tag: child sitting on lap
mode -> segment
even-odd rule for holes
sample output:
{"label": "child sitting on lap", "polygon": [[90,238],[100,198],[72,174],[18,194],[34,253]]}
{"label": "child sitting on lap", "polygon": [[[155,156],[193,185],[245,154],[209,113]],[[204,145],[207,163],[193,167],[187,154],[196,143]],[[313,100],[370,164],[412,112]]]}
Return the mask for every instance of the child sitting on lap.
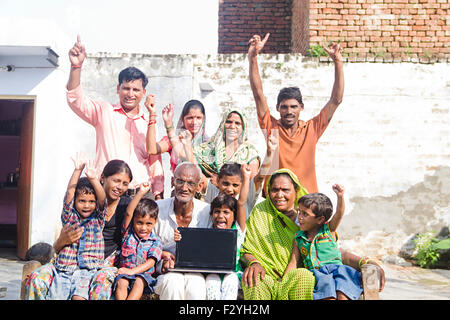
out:
{"label": "child sitting on lap", "polygon": [[316,278],[316,283],[313,294],[313,299],[331,299],[346,300],[350,299],[355,300],[359,298],[362,292],[361,280],[361,276],[357,270],[342,263],[341,255],[336,242],[336,230],[343,216],[345,208],[344,201],[344,188],[337,184],[333,186],[333,190],[337,195],[337,210],[332,219],[328,222],[332,214],[333,208],[331,201],[327,196],[321,193],[316,193],[308,194],[299,199],[299,211],[298,220],[300,227],[293,242],[293,249],[291,259],[285,271],[284,276],[290,271],[297,268],[299,260],[302,260],[304,266],[313,272]]}
{"label": "child sitting on lap", "polygon": [[114,283],[115,297],[118,300],[138,300],[142,297],[143,293],[153,293],[153,287],[156,283],[156,279],[151,276],[155,270],[154,266],[161,259],[162,247],[160,239],[153,233],[153,229],[158,219],[158,207],[155,201],[144,197],[146,193],[150,190],[150,183],[144,182],[140,187],[138,192],[128,205],[124,219],[122,230],[123,234],[123,241],[120,258],[120,266]]}
{"label": "child sitting on lap", "polygon": [[[87,163],[78,153],[74,161],[75,169],[70,179],[65,197],[61,219],[63,225],[80,225],[83,229],[83,233],[80,239],[60,251],[54,262],[56,271],[46,299],[53,300],[87,300],[90,282],[93,274],[103,265],[104,253],[104,243],[102,231],[105,223],[106,203],[106,196],[103,188],[96,177],[96,172],[91,162]],[[80,178],[82,171],[86,167],[86,177]]]}

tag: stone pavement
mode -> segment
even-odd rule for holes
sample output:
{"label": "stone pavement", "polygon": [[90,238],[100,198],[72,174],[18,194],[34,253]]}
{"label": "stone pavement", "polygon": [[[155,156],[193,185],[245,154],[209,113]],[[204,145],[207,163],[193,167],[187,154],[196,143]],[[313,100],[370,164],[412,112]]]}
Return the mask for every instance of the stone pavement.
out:
{"label": "stone pavement", "polygon": [[[380,300],[450,300],[450,270],[434,269],[424,269],[416,267],[407,267],[390,264],[384,264],[386,279],[385,289],[380,294]],[[20,260],[16,257],[14,249],[10,249],[0,248],[0,288],[7,288],[6,292],[0,290],[0,300],[16,300],[20,299],[20,291],[22,272],[22,268],[25,262]]]}

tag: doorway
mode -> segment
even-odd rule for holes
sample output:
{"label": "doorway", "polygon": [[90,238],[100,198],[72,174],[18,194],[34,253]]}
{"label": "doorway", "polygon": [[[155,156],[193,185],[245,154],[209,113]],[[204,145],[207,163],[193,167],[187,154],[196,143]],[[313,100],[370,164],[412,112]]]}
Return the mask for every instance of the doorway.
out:
{"label": "doorway", "polygon": [[35,96],[0,96],[0,155],[0,209],[0,248],[16,248],[18,258],[24,259],[30,243],[31,215],[30,211],[31,207],[33,142]]}

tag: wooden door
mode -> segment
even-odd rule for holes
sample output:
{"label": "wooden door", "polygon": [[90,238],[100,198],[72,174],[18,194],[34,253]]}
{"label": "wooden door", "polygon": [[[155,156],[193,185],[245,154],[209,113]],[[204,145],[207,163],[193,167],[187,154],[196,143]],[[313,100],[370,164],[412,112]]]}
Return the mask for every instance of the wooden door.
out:
{"label": "wooden door", "polygon": [[34,100],[30,101],[24,102],[23,109],[23,113],[21,122],[19,165],[18,197],[17,206],[17,256],[22,259],[25,259],[25,256],[30,244],[31,217],[30,213],[31,209],[32,172],[33,146],[34,110]]}

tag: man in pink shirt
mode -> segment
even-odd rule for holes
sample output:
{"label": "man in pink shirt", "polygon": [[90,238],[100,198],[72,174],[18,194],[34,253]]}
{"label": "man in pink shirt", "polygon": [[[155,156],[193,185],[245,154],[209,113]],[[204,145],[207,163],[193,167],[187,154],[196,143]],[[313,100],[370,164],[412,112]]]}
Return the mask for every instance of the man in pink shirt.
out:
{"label": "man in pink shirt", "polygon": [[[160,155],[149,155],[146,150],[146,137],[149,120],[140,107],[140,102],[146,93],[145,88],[148,82],[147,77],[138,69],[131,67],[122,70],[119,75],[119,82],[117,86],[117,93],[119,97],[119,103],[113,105],[107,102],[91,100],[83,94],[81,86],[81,68],[86,56],[85,48],[78,35],[77,41],[69,53],[71,66],[69,78],[67,85],[67,99],[69,107],[82,119],[93,126],[96,131],[96,165],[99,175],[108,161],[118,159],[125,161],[130,167],[134,177],[129,186],[129,195],[134,196],[140,184],[147,181],[151,181],[153,193],[156,199],[162,199],[164,188],[164,175]],[[153,104],[155,99],[151,94]]]}

